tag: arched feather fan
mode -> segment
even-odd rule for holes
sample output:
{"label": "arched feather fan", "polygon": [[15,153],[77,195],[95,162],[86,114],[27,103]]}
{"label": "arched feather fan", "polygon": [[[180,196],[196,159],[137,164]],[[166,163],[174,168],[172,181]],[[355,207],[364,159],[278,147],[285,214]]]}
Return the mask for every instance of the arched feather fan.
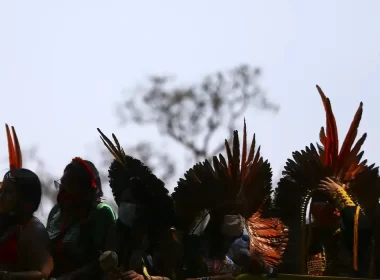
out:
{"label": "arched feather fan", "polygon": [[[15,130],[13,126],[12,126],[10,130],[9,127],[6,123],[5,125],[6,129],[6,133],[8,145],[9,160],[9,164],[10,170],[18,168],[22,168],[22,155],[20,146],[18,138]],[[0,181],[0,185],[1,187],[1,183]]]}
{"label": "arched feather fan", "polygon": [[355,143],[356,138],[363,110],[363,105],[361,102],[355,115],[348,132],[339,151],[339,143],[337,126],[329,98],[327,98],[319,86],[316,86],[321,97],[326,113],[326,129],[322,127],[320,133],[320,140],[322,145],[317,145],[317,150],[312,144],[303,151],[293,153],[293,159],[288,159],[283,172],[283,178],[281,179],[275,192],[275,206],[281,209],[281,213],[285,216],[290,217],[300,210],[302,198],[308,193],[316,188],[320,180],[327,176],[335,177],[336,180],[342,183],[346,190],[360,205],[367,214],[373,217],[379,200],[374,196],[379,191],[376,183],[378,176],[378,168],[374,164],[367,166],[367,160],[361,161],[364,152],[360,150],[366,138],[366,133]]}
{"label": "arched feather fan", "polygon": [[172,195],[175,203],[176,213],[179,218],[189,222],[183,229],[191,234],[193,222],[200,219],[200,213],[211,212],[219,215],[238,214],[245,218],[250,240],[250,249],[252,256],[259,259],[268,265],[273,267],[280,263],[282,254],[286,246],[287,238],[287,228],[276,218],[266,218],[262,216],[266,201],[270,200],[272,173],[269,162],[263,159],[260,154],[260,147],[256,150],[255,134],[253,136],[252,143],[249,151],[247,151],[247,140],[246,125],[244,121],[244,129],[242,153],[240,158],[240,146],[238,132],[234,130],[232,150],[226,139],[225,143],[227,160],[221,155],[213,157],[213,167],[207,160],[194,166],[185,173],[185,178],[179,180],[178,185]]}

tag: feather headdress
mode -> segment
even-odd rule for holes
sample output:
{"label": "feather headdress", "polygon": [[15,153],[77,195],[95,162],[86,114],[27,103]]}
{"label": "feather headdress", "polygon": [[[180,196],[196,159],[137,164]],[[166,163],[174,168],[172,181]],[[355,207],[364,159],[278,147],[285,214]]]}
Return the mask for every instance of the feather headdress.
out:
{"label": "feather headdress", "polygon": [[[9,162],[9,167],[11,171],[18,168],[22,168],[22,155],[20,146],[18,138],[15,130],[13,126],[12,125],[11,130],[7,124],[5,124],[7,140],[8,144]],[[1,186],[1,181],[0,184]]]}
{"label": "feather headdress", "polygon": [[326,128],[322,127],[320,131],[320,137],[321,145],[317,144],[317,148],[312,144],[304,150],[293,153],[293,159],[288,159],[283,172],[284,177],[280,181],[277,189],[275,198],[277,206],[291,211],[296,209],[300,204],[295,202],[301,197],[312,191],[317,187],[320,180],[327,176],[331,176],[343,184],[349,194],[351,194],[364,208],[371,212],[376,205],[372,195],[369,194],[375,192],[378,169],[374,164],[367,166],[367,160],[361,161],[364,152],[360,150],[366,138],[366,133],[355,143],[356,138],[363,110],[363,105],[361,102],[339,152],[338,129],[329,98],[327,98],[319,86],[316,86],[321,97],[326,113]]}
{"label": "feather headdress", "polygon": [[130,156],[125,153],[114,133],[112,135],[115,145],[109,140],[99,128],[97,129],[104,144],[113,156],[114,160],[111,165],[109,171],[110,186],[117,203],[119,202],[121,192],[133,184],[141,185],[142,188],[146,187],[149,192],[153,197],[162,194],[166,195],[169,193],[165,186],[165,184],[152,173],[150,169],[139,160]]}
{"label": "feather headdress", "polygon": [[137,200],[141,200],[145,204],[149,205],[149,210],[152,216],[147,221],[156,231],[160,229],[166,230],[174,224],[173,202],[169,194],[169,191],[165,188],[165,184],[152,173],[150,169],[139,160],[128,155],[124,151],[115,135],[111,134],[115,143],[114,145],[98,128],[98,131],[104,144],[114,157],[114,159],[109,169],[109,181],[116,203],[119,205],[122,193],[127,189],[131,189],[133,194]]}
{"label": "feather headdress", "polygon": [[275,266],[279,264],[286,244],[287,228],[277,219],[263,218],[262,214],[270,200],[272,177],[272,172],[269,162],[260,156],[260,147],[256,150],[255,134],[248,152],[246,126],[244,121],[244,130],[242,152],[240,157],[240,146],[238,132],[234,130],[232,150],[226,139],[225,144],[227,160],[221,155],[213,157],[213,168],[208,160],[197,164],[185,173],[185,178],[179,180],[178,185],[172,195],[175,205],[177,216],[188,223],[184,225],[184,231],[192,233],[194,222],[198,221],[205,212],[211,215],[219,215],[238,214],[245,218],[246,224],[250,238],[250,248],[252,256],[257,258],[270,266]]}
{"label": "feather headdress", "polygon": [[[329,198],[323,194],[316,192],[320,180],[328,176],[334,177],[345,188],[347,192],[356,202],[360,204],[364,211],[371,216],[374,217],[378,200],[373,194],[378,193],[376,181],[378,177],[378,168],[373,165],[368,166],[366,160],[361,161],[364,152],[360,150],[365,140],[367,135],[365,134],[355,143],[356,138],[363,110],[363,105],[361,102],[339,151],[338,129],[329,98],[327,98],[319,86],[316,87],[322,100],[326,115],[326,127],[321,128],[319,136],[322,145],[317,144],[317,148],[312,144],[300,152],[293,152],[293,159],[288,159],[283,172],[283,178],[281,179],[275,192],[275,206],[280,209],[281,216],[284,220],[292,224],[293,232],[291,236],[291,240],[300,238],[292,236],[297,227],[294,223],[296,220],[300,222],[299,226],[305,226],[306,220],[306,208],[311,199],[315,201],[327,201]],[[335,213],[333,208],[329,212],[332,217]],[[328,221],[331,217],[327,216],[323,216]],[[297,257],[300,256],[297,250]]]}

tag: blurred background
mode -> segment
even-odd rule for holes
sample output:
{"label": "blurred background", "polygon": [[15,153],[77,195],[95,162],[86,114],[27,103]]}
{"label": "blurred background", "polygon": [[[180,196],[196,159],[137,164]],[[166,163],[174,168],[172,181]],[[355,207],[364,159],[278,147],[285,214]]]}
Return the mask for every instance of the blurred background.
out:
{"label": "blurred background", "polygon": [[[166,184],[172,192],[178,179],[196,162],[223,152],[224,139],[230,139],[233,129],[242,130],[245,116],[249,135],[256,133],[256,139],[262,147],[262,155],[272,163],[274,183],[280,178],[283,165],[293,152],[319,140],[319,131],[325,120],[323,106],[314,85],[319,84],[330,99],[337,119],[340,137],[344,137],[360,101],[364,102],[364,113],[360,133],[369,132],[364,148],[369,162],[380,162],[380,128],[378,124],[380,81],[380,1],[323,0],[315,1],[194,0],[190,1],[160,0],[120,1],[114,0],[16,1],[0,0],[0,86],[1,100],[0,121],[16,127],[24,155],[25,167],[37,171],[44,184],[44,199],[37,216],[45,222],[56,196],[52,180],[60,178],[64,168],[74,157],[79,156],[94,162],[103,175],[103,188],[108,202],[114,203],[107,181],[107,169],[112,159],[100,140],[96,128],[100,128],[106,135],[116,134],[126,151],[146,163]],[[0,170],[5,173],[8,167],[5,129],[0,134],[0,144],[3,148]]]}

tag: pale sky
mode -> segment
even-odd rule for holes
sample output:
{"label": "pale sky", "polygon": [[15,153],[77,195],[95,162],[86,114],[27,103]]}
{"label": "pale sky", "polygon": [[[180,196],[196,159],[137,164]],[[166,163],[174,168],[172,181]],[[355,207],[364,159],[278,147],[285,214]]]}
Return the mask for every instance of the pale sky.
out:
{"label": "pale sky", "polygon": [[[319,129],[324,123],[324,110],[314,85],[319,84],[331,99],[339,127],[340,137],[344,136],[360,101],[364,101],[364,112],[360,133],[369,132],[364,148],[370,162],[380,162],[380,152],[377,146],[380,141],[379,112],[380,72],[380,0],[357,1],[341,0],[296,1],[210,0],[176,1],[172,0],[108,1],[83,0],[79,1],[19,1],[1,0],[0,5],[0,89],[2,100],[0,120],[16,127],[23,148],[38,145],[40,154],[51,172],[59,177],[65,165],[75,156],[82,156],[98,163],[100,142],[96,128],[100,127],[107,135],[114,131],[123,143],[132,143],[144,139],[151,139],[156,132],[149,130],[120,128],[113,112],[116,102],[122,98],[121,91],[135,86],[151,74],[176,74],[180,82],[196,82],[205,74],[227,69],[244,62],[263,68],[261,84],[271,98],[281,104],[281,111],[276,115],[260,112],[246,115],[250,134],[256,132],[264,157],[269,159],[277,177],[291,152],[318,140]],[[7,153],[5,132],[0,132],[0,144],[5,158]],[[3,161],[0,170],[7,168],[7,162]]]}

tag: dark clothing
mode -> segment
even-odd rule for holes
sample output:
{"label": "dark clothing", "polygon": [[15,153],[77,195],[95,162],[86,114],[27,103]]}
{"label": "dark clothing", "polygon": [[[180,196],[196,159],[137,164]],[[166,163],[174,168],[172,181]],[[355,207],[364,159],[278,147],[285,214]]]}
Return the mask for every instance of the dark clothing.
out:
{"label": "dark clothing", "polygon": [[[369,276],[369,272],[371,257],[371,248],[372,238],[373,234],[371,224],[367,216],[360,212],[359,216],[358,225],[358,271],[355,271],[353,277],[360,277],[364,278]],[[342,225],[341,229],[342,235],[342,241],[344,245],[352,255],[353,254],[354,236],[354,221],[356,210],[356,206],[350,206],[345,208],[340,212]]]}
{"label": "dark clothing", "polygon": [[176,244],[171,239],[170,233],[165,231],[161,233],[157,232],[149,236],[149,235],[142,231],[141,233],[131,232],[130,228],[124,225],[118,220],[110,229],[108,236],[108,241],[105,249],[113,251],[118,255],[119,262],[119,266],[123,266],[124,270],[133,270],[139,274],[144,274],[144,267],[151,276],[164,276],[173,279],[178,278],[173,275],[178,274],[177,269],[177,262],[182,261]]}
{"label": "dark clothing", "polygon": [[[58,204],[54,206],[49,215],[47,226],[47,230],[49,234],[51,242],[52,255],[54,260],[54,270],[51,276],[58,277],[74,271],[92,263],[98,260],[100,254],[103,249],[104,244],[109,227],[114,223],[115,216],[110,206],[105,203],[99,203],[92,208],[88,214],[84,215],[80,215],[80,213],[66,213],[62,211]],[[99,266],[97,274],[102,273]]]}

